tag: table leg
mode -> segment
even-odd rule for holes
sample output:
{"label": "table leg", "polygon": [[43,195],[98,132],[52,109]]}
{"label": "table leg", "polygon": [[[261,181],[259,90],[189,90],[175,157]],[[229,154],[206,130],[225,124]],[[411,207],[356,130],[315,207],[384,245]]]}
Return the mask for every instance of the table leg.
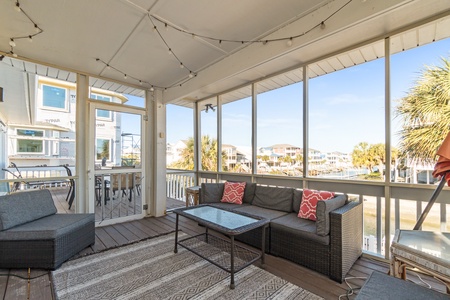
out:
{"label": "table leg", "polygon": [[261,257],[261,263],[264,268],[265,262],[265,233],[267,226],[267,225],[262,228],[262,240]]}
{"label": "table leg", "polygon": [[179,216],[180,215],[176,214],[176,220],[175,235],[175,240],[174,253],[177,253],[177,249],[178,235],[178,228],[179,220]]}
{"label": "table leg", "polygon": [[234,236],[232,236],[230,237],[231,241],[231,261],[231,265],[230,272],[231,276],[230,277],[231,279],[230,284],[230,288],[233,289],[235,288],[234,277]]}

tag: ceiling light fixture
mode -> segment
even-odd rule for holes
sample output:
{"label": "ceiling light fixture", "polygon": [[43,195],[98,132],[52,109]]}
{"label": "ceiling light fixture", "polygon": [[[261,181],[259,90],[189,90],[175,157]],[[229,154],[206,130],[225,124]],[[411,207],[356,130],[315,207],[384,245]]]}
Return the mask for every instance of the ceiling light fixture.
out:
{"label": "ceiling light fixture", "polygon": [[207,114],[209,110],[213,110],[211,111],[215,112],[215,108],[211,105],[213,104],[207,104],[205,105],[206,109],[205,107],[205,111]]}

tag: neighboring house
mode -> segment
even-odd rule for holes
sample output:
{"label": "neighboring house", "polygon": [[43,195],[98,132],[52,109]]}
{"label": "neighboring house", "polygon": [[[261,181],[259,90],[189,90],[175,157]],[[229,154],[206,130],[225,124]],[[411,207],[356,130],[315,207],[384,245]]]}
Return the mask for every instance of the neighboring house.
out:
{"label": "neighboring house", "polygon": [[[36,103],[27,107],[33,124],[8,124],[7,138],[8,142],[8,160],[19,166],[33,166],[40,165],[57,166],[63,164],[75,165],[75,124],[76,90],[75,84],[43,77],[37,76],[28,82],[29,89],[36,99],[28,103]],[[96,135],[96,163],[106,162],[112,165],[120,165],[121,159],[121,122],[120,115],[114,112],[105,110],[97,110]],[[128,100],[122,95],[107,91],[92,88],[90,98],[103,101],[122,103]]]}
{"label": "neighboring house", "polygon": [[301,155],[302,153],[302,148],[288,144],[278,144],[271,146],[273,153],[277,154],[281,156],[289,156],[293,158],[298,154]]}

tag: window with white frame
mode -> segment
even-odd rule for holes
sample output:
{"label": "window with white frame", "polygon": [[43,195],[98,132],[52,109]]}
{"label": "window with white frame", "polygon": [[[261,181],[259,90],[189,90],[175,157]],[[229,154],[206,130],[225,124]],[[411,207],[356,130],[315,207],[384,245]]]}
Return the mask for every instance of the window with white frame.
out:
{"label": "window with white frame", "polygon": [[61,110],[67,110],[67,97],[68,93],[66,88],[59,87],[43,84],[42,87],[42,106],[46,108],[56,109]]}
{"label": "window with white frame", "polygon": [[44,143],[43,139],[44,135],[44,130],[21,129],[17,129],[17,153],[27,153],[44,154]]}
{"label": "window with white frame", "polygon": [[[111,111],[107,110],[103,110],[97,109],[97,113],[96,114],[97,118],[106,119],[111,120]],[[102,100],[100,101],[111,102],[112,100],[113,99],[109,96],[97,94],[93,94],[93,92],[90,96],[91,99]]]}

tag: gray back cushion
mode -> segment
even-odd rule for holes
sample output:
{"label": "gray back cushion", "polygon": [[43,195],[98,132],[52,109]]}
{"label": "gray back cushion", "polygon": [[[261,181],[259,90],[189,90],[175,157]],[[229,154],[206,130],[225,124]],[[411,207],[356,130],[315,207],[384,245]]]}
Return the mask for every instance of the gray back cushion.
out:
{"label": "gray back cushion", "polygon": [[336,209],[341,207],[346,204],[348,199],[347,195],[340,194],[336,194],[334,198],[325,201],[321,200],[317,202],[316,213],[317,233],[318,235],[325,236],[329,234],[330,230],[330,212]]}
{"label": "gray back cushion", "polygon": [[[222,198],[224,190],[224,183],[201,183],[200,199],[200,203],[215,203],[219,202]],[[243,203],[250,204],[252,203],[254,196],[256,185],[255,183],[246,182],[243,199]]]}
{"label": "gray back cushion", "polygon": [[246,182],[246,186],[244,192],[243,203],[252,204],[254,198],[256,186],[256,183]]}
{"label": "gray back cushion", "polygon": [[43,190],[37,190],[14,193],[10,195],[0,196],[0,230],[4,230],[35,220],[51,215],[56,214],[57,210],[54,204],[50,191],[45,189]]}
{"label": "gray back cushion", "polygon": [[293,211],[295,211],[298,215],[300,208],[300,206],[302,198],[302,190],[296,189],[294,189],[293,204]]}
{"label": "gray back cushion", "polygon": [[256,185],[255,193],[252,204],[260,207],[282,211],[287,212],[292,212],[293,202],[293,188],[287,188],[269,187]]}
{"label": "gray back cushion", "polygon": [[202,183],[201,185],[200,198],[200,203],[215,203],[219,202],[222,198],[224,189],[224,183]]}

